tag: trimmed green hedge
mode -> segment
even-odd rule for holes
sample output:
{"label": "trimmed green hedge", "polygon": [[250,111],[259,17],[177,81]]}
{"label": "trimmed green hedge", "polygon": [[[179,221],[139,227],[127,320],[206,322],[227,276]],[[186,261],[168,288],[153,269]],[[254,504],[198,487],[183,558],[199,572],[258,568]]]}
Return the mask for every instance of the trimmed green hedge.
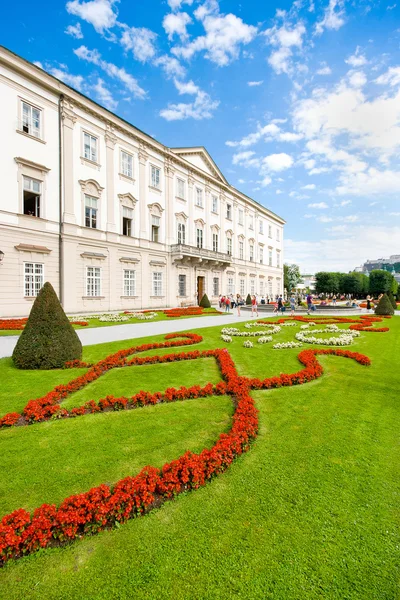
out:
{"label": "trimmed green hedge", "polygon": [[65,362],[81,358],[82,352],[82,345],[77,334],[68,319],[51,284],[46,282],[40,291],[33,305],[26,325],[19,338],[12,356],[15,366],[21,369],[49,369],[62,368]]}
{"label": "trimmed green hedge", "polygon": [[375,309],[375,314],[380,315],[393,315],[394,313],[394,309],[387,294],[385,293],[381,298],[378,304]]}
{"label": "trimmed green hedge", "polygon": [[208,298],[207,294],[204,294],[200,302],[199,306],[205,308],[210,308],[211,306],[211,304]]}

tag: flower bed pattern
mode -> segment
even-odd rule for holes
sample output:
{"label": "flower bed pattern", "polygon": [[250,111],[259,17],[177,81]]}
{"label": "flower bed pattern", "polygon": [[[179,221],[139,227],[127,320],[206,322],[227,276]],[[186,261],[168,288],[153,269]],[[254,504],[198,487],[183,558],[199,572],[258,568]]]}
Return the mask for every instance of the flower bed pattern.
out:
{"label": "flower bed pattern", "polygon": [[[68,416],[111,410],[123,410],[154,403],[194,398],[214,394],[230,394],[235,408],[231,430],[220,435],[214,446],[197,454],[186,452],[183,456],[164,465],[162,469],[146,466],[136,477],[128,477],[111,486],[101,485],[81,494],[68,497],[59,506],[44,504],[31,513],[21,508],[2,518],[0,525],[0,562],[20,557],[42,548],[66,542],[107,529],[147,512],[164,501],[184,491],[198,488],[217,475],[225,471],[237,456],[248,450],[258,431],[258,417],[254,402],[250,395],[250,389],[268,389],[303,384],[322,376],[323,369],[317,359],[317,355],[332,355],[350,358],[362,365],[370,365],[369,358],[361,354],[338,349],[303,350],[297,357],[304,368],[296,373],[261,379],[238,376],[234,362],[226,349],[185,352],[160,356],[128,357],[152,349],[196,344],[202,340],[201,336],[192,333],[167,335],[165,342],[149,344],[122,350],[90,366],[88,372],[65,385],[57,386],[43,398],[29,401],[22,414],[10,413],[0,421],[3,427],[19,424],[22,418],[25,424],[48,420],[54,415],[68,417],[58,403],[70,394],[86,385],[111,369],[136,364],[151,364],[181,360],[190,360],[211,356],[216,357],[223,380],[215,385],[210,383],[203,387],[173,388],[153,394],[143,391],[130,398],[116,398],[108,396],[96,403],[92,401],[77,409],[72,409]],[[82,366],[87,364],[74,361],[70,366]]]}
{"label": "flower bed pattern", "polygon": [[[11,330],[23,330],[29,318],[21,318],[19,319],[0,319],[0,330],[10,331]],[[87,326],[89,322],[78,320],[70,320],[71,324],[83,326]]]}

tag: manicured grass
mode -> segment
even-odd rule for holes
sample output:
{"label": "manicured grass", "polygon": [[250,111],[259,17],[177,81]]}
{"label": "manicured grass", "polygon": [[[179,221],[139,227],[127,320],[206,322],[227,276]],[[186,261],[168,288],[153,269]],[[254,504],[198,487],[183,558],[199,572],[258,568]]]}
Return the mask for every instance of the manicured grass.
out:
{"label": "manicured grass", "polygon": [[[102,322],[95,318],[88,319],[88,326],[73,325],[74,329],[80,330],[81,329],[89,329],[93,328],[114,326],[131,324],[142,323],[152,323],[160,321],[173,321],[179,319],[186,319],[190,318],[226,314],[225,312],[221,312],[213,307],[204,309],[203,315],[187,315],[179,317],[169,317],[162,311],[156,310],[152,312],[157,312],[157,316],[148,321],[139,319],[132,317],[127,321],[119,322]],[[21,330],[0,330],[0,336],[8,336],[12,335],[17,336],[21,335]],[[122,315],[125,313],[118,313]],[[128,314],[123,316],[129,316]]]}
{"label": "manicured grass", "polygon": [[[388,319],[389,333],[363,333],[349,349],[367,354],[373,363],[367,368],[340,357],[318,357],[326,371],[320,379],[306,385],[253,393],[260,413],[260,434],[250,451],[235,462],[227,472],[200,490],[184,495],[147,515],[112,531],[79,541],[68,547],[51,549],[6,565],[0,572],[0,599],[81,599],[132,598],[215,599],[238,598],[291,600],[310,599],[392,600],[399,597],[400,547],[398,500],[400,495],[398,381],[400,369],[400,318]],[[50,496],[58,499],[66,488],[82,492],[97,483],[133,473],[146,463],[158,465],[182,453],[182,448],[201,449],[228,427],[230,411],[228,398],[207,398],[119,413],[80,417],[74,421],[53,422],[1,432],[5,466],[0,481],[6,491],[5,509],[36,505]],[[2,413],[72,378],[78,370],[49,373],[15,372],[8,359],[0,361],[3,385],[0,391]],[[227,346],[241,375],[260,377],[299,370],[298,350],[273,350],[270,344],[243,349],[243,339],[236,338]],[[197,376],[201,361],[127,368],[121,386],[140,384],[133,370],[146,369],[141,388],[163,390],[189,366],[179,385]],[[134,340],[84,348],[84,359],[93,361],[143,340]],[[125,369],[116,369],[98,380],[100,394],[113,393]],[[219,327],[198,330],[204,339],[195,349],[222,347]],[[299,327],[287,327],[274,337],[274,342],[292,340]],[[169,353],[170,349],[151,352],[158,354]]]}

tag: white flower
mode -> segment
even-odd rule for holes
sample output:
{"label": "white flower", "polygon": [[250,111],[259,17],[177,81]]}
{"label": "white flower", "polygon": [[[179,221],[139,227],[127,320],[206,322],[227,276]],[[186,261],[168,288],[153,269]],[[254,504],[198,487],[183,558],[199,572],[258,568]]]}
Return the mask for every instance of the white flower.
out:
{"label": "white flower", "polygon": [[232,341],[232,337],[228,335],[221,335],[221,339],[225,342],[227,343],[231,343]]}
{"label": "white flower", "polygon": [[263,336],[258,338],[258,343],[261,344],[267,343],[272,341],[272,336]]}
{"label": "white flower", "polygon": [[246,341],[243,343],[243,347],[248,348],[252,348],[254,347],[253,342],[249,341]]}
{"label": "white flower", "polygon": [[286,342],[284,343],[278,343],[273,346],[274,349],[279,349],[294,348],[301,347],[304,345],[300,342]]}

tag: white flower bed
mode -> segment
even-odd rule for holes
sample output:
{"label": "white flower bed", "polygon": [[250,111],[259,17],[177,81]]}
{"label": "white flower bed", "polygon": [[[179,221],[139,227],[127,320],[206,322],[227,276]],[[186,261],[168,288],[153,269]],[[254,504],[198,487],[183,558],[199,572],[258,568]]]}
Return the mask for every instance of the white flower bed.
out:
{"label": "white flower bed", "polygon": [[221,339],[225,342],[227,343],[231,343],[232,341],[232,337],[228,335],[221,335]]}
{"label": "white flower bed", "polygon": [[284,327],[293,327],[297,326],[297,323],[295,322],[284,322],[286,323],[281,323],[281,326]]}
{"label": "white flower bed", "polygon": [[252,348],[254,347],[253,342],[249,341],[246,341],[243,343],[243,347],[248,348]]}
{"label": "white flower bed", "polygon": [[224,328],[221,330],[221,334],[226,335],[228,335],[236,337],[254,337],[263,336],[266,334],[270,334],[277,333],[277,331],[270,330],[258,331],[239,331],[238,329],[234,328]]}
{"label": "white flower bed", "polygon": [[138,312],[134,312],[129,315],[129,318],[135,318],[141,320],[150,320],[156,317],[157,316],[157,312],[145,313]]}
{"label": "white flower bed", "polygon": [[326,331],[332,332],[336,332],[340,331],[340,329],[337,325],[333,324],[326,326]]}
{"label": "white flower bed", "polygon": [[263,337],[259,337],[258,342],[260,344],[264,344],[272,341],[273,340],[272,336],[261,336]]}
{"label": "white flower bed", "polygon": [[266,326],[269,330],[268,333],[273,334],[278,333],[281,329],[281,327],[277,325],[261,323],[255,322],[251,322],[253,323],[247,323],[245,324],[245,328],[249,329],[253,327],[261,327],[266,328]]}
{"label": "white flower bed", "polygon": [[279,349],[294,348],[302,347],[304,345],[300,342],[283,342],[285,343],[280,343],[274,344],[273,348],[275,349]]}
{"label": "white flower bed", "polygon": [[122,322],[129,321],[129,316],[114,314],[104,314],[99,317],[99,321],[102,322]]}
{"label": "white flower bed", "polygon": [[[300,332],[295,335],[295,337],[298,341],[313,344],[321,345],[338,346],[342,346],[351,345],[355,337],[359,337],[361,332],[357,331],[350,330],[345,332],[337,337],[325,338],[317,338],[313,335],[311,336],[304,332]],[[319,333],[326,333],[330,331],[326,329],[317,329],[313,331],[314,334]]]}

